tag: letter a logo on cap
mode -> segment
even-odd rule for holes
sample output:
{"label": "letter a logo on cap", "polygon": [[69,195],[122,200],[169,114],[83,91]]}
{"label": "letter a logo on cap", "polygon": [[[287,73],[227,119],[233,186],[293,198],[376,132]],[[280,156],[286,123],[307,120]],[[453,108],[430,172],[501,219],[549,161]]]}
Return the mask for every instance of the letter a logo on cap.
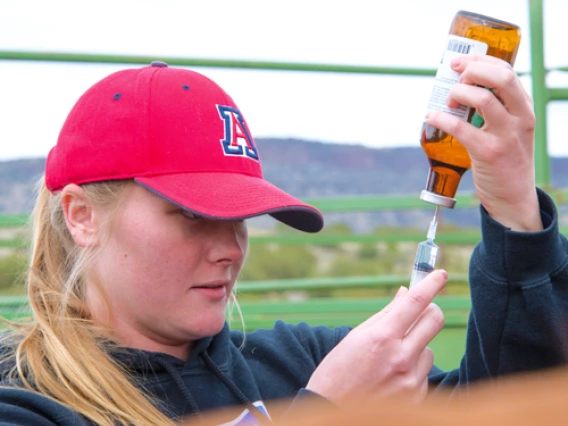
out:
{"label": "letter a logo on cap", "polygon": [[239,110],[233,107],[217,105],[220,117],[224,122],[224,137],[221,141],[225,155],[247,157],[256,161],[259,160],[258,152],[242,116]]}

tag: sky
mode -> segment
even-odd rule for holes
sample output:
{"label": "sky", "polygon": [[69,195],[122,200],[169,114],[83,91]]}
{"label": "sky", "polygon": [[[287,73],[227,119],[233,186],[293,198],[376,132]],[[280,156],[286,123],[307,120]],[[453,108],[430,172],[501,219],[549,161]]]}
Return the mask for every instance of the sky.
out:
{"label": "sky", "polygon": [[[400,67],[436,69],[453,16],[459,10],[468,10],[515,23],[521,27],[523,36],[515,67],[519,71],[529,71],[529,0],[382,0],[293,0],[281,1],[259,0],[100,0],[95,2],[59,0],[0,0],[0,50],[140,55],[155,57],[206,58]],[[423,77],[221,69],[193,67],[220,84],[235,100],[255,137],[299,138],[323,142],[355,144],[374,147],[419,146],[418,138],[434,77]],[[58,133],[67,114],[79,96],[90,86],[113,71],[138,65],[110,65],[0,60],[0,161],[45,156],[56,142]],[[548,68],[568,66],[568,52],[565,47],[564,18],[568,13],[567,0],[544,0],[545,61]],[[548,150],[551,155],[568,157],[568,145],[563,125],[568,112],[568,102],[553,102],[548,107]],[[568,87],[568,75],[556,72],[548,76],[549,87]],[[530,78],[522,77],[523,83],[530,94]]]}

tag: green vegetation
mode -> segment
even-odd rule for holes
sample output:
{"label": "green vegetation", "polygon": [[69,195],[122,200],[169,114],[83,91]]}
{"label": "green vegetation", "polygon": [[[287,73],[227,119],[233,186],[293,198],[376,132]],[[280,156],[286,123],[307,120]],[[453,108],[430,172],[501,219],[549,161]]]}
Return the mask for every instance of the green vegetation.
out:
{"label": "green vegetation", "polygon": [[239,280],[247,281],[310,277],[316,276],[316,255],[306,246],[281,246],[274,244],[256,244],[250,246],[246,261]]}
{"label": "green vegetation", "polygon": [[24,275],[27,264],[27,259],[24,252],[19,250],[15,250],[6,256],[0,258],[0,295],[10,295],[21,294],[25,291],[23,285],[24,279]]}

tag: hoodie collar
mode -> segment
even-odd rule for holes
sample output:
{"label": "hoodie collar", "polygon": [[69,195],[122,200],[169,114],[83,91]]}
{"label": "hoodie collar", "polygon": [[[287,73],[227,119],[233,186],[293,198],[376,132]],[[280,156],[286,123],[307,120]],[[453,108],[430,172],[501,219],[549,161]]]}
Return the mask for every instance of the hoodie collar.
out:
{"label": "hoodie collar", "polygon": [[158,354],[163,359],[176,368],[189,369],[204,366],[200,358],[203,353],[207,352],[212,360],[222,371],[226,371],[230,354],[229,346],[230,344],[230,330],[226,321],[223,328],[217,335],[205,337],[196,341],[187,360],[185,361],[171,355],[134,348],[120,347],[115,347],[110,350],[111,355],[121,364],[131,371],[142,374],[146,374],[151,372],[158,373],[164,370],[162,363],[156,363],[154,356]]}

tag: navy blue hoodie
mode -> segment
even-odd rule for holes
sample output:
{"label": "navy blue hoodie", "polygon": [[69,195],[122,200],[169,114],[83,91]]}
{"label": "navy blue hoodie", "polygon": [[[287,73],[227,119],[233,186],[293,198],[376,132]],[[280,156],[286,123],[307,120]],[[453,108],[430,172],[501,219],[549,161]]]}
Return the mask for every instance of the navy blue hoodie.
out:
{"label": "navy blue hoodie", "polygon": [[[446,373],[434,366],[429,377],[432,388],[458,388],[479,379],[556,366],[566,361],[566,322],[568,311],[568,242],[558,231],[557,213],[552,200],[540,190],[539,195],[544,230],[536,233],[518,233],[507,229],[491,219],[482,208],[482,240],[474,250],[470,265],[470,280],[472,304],[467,336],[466,352],[458,369]],[[222,407],[242,405],[244,410],[239,418],[226,418],[233,425],[261,424],[256,420],[271,416],[265,403],[283,398],[302,398],[312,396],[304,388],[317,365],[349,331],[349,327],[312,327],[305,324],[293,325],[277,322],[272,329],[247,333],[244,347],[240,348],[244,337],[241,332],[229,330],[227,326],[218,335],[198,341],[187,362],[165,354],[128,349],[114,355],[127,366],[160,403],[161,410],[173,419]],[[77,426],[91,425],[85,419],[67,408],[40,395],[12,386],[0,387],[0,425]]]}

